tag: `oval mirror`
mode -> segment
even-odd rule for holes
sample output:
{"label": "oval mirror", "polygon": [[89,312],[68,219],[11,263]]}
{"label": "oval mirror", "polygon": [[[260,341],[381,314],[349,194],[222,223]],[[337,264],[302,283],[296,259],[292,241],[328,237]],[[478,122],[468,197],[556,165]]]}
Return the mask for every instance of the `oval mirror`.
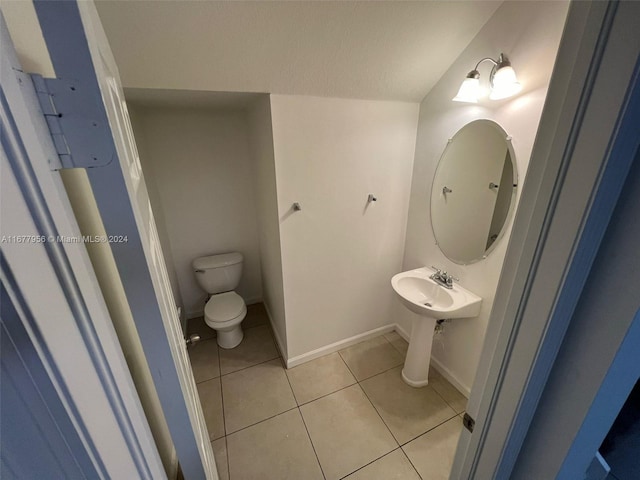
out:
{"label": "oval mirror", "polygon": [[448,143],[439,161],[434,178],[431,195],[431,224],[438,246],[447,257],[458,264],[469,264],[484,258],[494,249],[504,232],[504,227],[514,208],[517,186],[517,170],[511,140],[501,126],[491,120],[476,120],[462,127]]}

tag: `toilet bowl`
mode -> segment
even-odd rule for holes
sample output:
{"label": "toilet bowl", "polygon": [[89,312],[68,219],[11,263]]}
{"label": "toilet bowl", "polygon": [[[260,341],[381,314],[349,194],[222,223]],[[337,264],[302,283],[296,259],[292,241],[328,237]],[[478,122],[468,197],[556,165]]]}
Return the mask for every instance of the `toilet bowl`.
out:
{"label": "toilet bowl", "polygon": [[198,283],[203,290],[210,294],[204,310],[204,316],[206,324],[217,332],[217,343],[221,348],[230,349],[239,345],[243,338],[241,323],[245,317],[247,312],[246,306],[242,297],[233,290],[238,287],[241,278],[243,259],[242,254],[236,252],[226,253],[196,258],[192,263],[194,274]]}
{"label": "toilet bowl", "polygon": [[223,293],[212,295],[205,306],[204,313],[205,323],[217,332],[217,342],[220,347],[226,349],[231,349],[240,344],[243,338],[243,332],[241,328],[241,323],[245,317],[247,312],[246,306],[242,298],[236,293],[232,291]]}

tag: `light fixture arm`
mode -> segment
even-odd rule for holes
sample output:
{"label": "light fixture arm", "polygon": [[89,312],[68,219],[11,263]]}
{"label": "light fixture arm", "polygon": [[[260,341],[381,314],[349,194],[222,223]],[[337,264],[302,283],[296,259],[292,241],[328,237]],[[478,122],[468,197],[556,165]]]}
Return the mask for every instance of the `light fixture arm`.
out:
{"label": "light fixture arm", "polygon": [[486,61],[491,62],[493,65],[490,75],[490,82],[492,85],[492,79],[493,75],[502,63],[504,57],[501,53],[497,61],[490,57],[486,57],[480,60],[476,65],[474,69],[467,74],[467,78],[479,79],[480,75],[478,69],[481,64]]}
{"label": "light fixture arm", "polygon": [[[499,62],[489,57],[488,57],[481,59],[476,65],[474,69],[476,72],[478,69],[480,64],[486,61],[488,61],[492,62],[494,66],[498,65]],[[502,58],[502,53],[501,56]]]}

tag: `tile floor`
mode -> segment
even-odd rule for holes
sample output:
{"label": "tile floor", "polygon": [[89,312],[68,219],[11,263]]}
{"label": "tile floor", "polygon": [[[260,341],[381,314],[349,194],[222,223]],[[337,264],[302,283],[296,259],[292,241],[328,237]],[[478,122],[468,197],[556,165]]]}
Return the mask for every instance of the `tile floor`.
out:
{"label": "tile floor", "polygon": [[436,480],[448,478],[462,424],[461,415],[466,405],[466,398],[433,369],[430,373],[430,384],[424,388],[414,389],[405,384],[399,376],[408,344],[395,332],[382,335],[293,368],[286,371],[275,344],[263,304],[250,305],[243,326],[245,337],[241,345],[231,350],[219,349],[214,332],[200,319],[189,320],[188,333],[199,333],[203,340],[188,350],[221,480],[285,480],[344,479],[355,480]]}

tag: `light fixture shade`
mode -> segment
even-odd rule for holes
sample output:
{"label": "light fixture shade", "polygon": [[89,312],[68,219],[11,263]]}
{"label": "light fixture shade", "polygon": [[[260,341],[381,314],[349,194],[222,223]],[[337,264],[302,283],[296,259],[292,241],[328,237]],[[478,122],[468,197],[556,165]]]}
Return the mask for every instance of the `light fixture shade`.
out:
{"label": "light fixture shade", "polygon": [[489,96],[490,99],[495,100],[507,98],[518,93],[522,88],[521,84],[518,81],[514,69],[509,65],[505,65],[497,69],[493,75],[491,92]]}
{"label": "light fixture shade", "polygon": [[479,78],[470,77],[468,76],[462,83],[458,92],[456,96],[452,100],[458,102],[477,103],[479,98],[481,94],[480,86],[480,82]]}

